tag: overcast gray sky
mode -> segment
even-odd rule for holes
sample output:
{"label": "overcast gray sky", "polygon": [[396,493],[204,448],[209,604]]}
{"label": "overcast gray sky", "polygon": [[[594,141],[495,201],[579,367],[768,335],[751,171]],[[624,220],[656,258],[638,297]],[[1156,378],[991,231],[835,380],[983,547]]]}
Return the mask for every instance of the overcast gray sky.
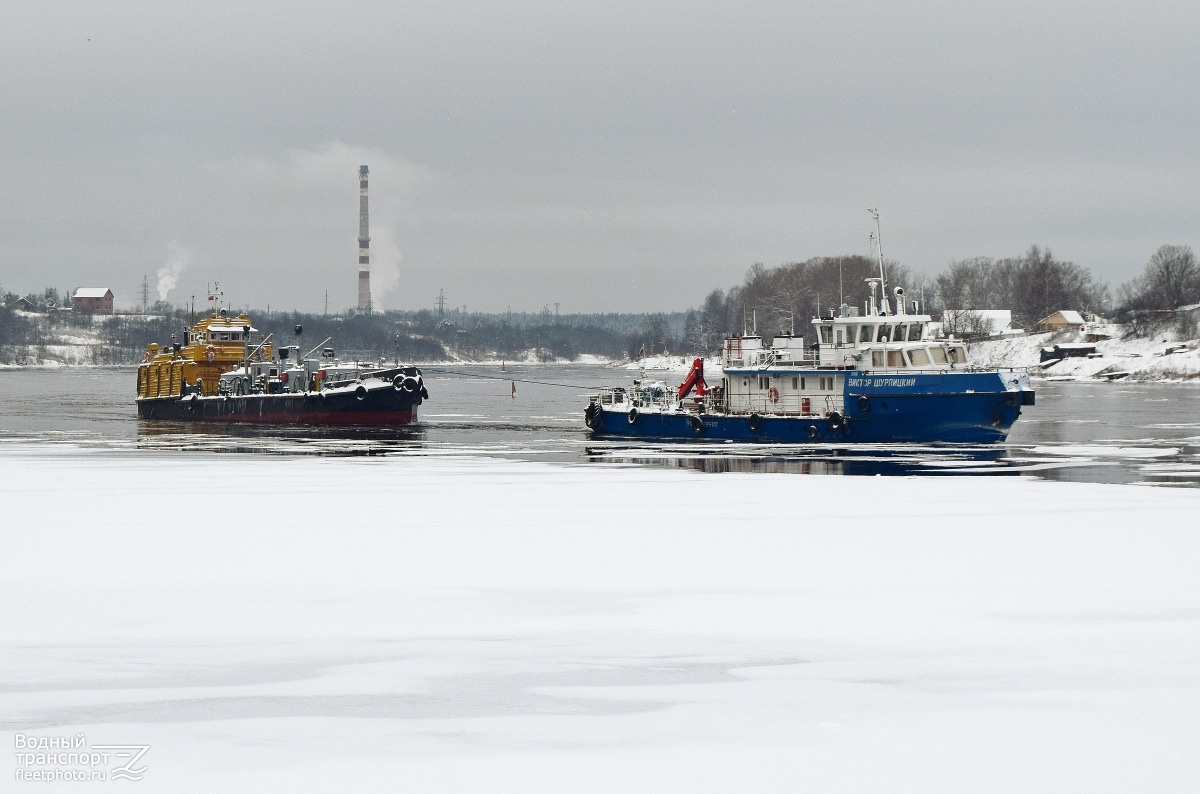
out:
{"label": "overcast gray sky", "polygon": [[632,311],[678,309],[698,304],[710,289],[739,283],[748,265],[870,251],[868,205],[881,208],[885,254],[931,274],[958,257],[1017,255],[1036,242],[1116,285],[1137,274],[1160,243],[1197,245],[1200,6],[1185,2],[825,3],[773,2],[337,2],[6,2],[0,5],[0,185],[0,285],[12,291],[109,285],[121,306],[136,303],[145,274],[156,298],[160,271],[178,276],[167,298],[181,304],[217,279],[233,303],[306,310],[345,309],[356,300],[357,165],[370,164],[375,299],[386,308],[431,308],[441,287],[449,304],[480,310]]}

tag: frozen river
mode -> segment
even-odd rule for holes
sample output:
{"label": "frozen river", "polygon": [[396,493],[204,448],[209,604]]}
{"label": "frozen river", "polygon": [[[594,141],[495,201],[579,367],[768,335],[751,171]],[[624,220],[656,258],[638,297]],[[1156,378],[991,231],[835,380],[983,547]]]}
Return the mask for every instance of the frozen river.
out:
{"label": "frozen river", "polygon": [[[1182,386],[1040,383],[1038,398],[1003,449],[777,449],[592,443],[579,420],[582,390],[519,383],[515,401],[507,382],[432,373],[420,430],[391,436],[224,435],[138,425],[127,397],[131,371],[0,372],[0,469],[7,495],[0,539],[0,737],[11,751],[0,765],[0,790],[87,791],[99,781],[43,782],[32,777],[137,769],[146,791],[1025,791],[1195,791],[1200,737],[1200,490],[1197,484],[1198,388]],[[509,372],[520,378],[583,386],[623,379],[628,373],[594,368],[546,367]],[[35,745],[76,741],[105,760],[80,766]],[[1014,476],[919,476],[1003,472]],[[795,476],[804,473],[907,476]]]}

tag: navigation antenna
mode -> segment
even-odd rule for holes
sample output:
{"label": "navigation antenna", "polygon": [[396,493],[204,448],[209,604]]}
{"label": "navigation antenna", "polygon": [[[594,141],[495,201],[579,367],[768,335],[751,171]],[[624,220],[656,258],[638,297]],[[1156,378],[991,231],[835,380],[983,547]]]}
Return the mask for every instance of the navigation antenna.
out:
{"label": "navigation antenna", "polygon": [[219,282],[213,282],[208,292],[208,300],[210,307],[214,312],[218,311],[223,300],[223,293],[220,289]]}
{"label": "navigation antenna", "polygon": [[884,260],[882,251],[880,221],[878,210],[872,207],[867,209],[868,212],[875,221],[876,229],[871,236],[873,243],[873,247],[877,250],[880,276],[881,302],[884,309],[884,314],[891,314],[890,310],[887,305],[888,303],[885,272],[884,269]]}

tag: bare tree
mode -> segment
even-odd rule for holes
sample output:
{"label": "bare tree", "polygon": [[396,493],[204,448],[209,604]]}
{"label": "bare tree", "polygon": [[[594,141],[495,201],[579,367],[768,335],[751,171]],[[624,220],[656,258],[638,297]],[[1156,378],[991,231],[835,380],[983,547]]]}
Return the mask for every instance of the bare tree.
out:
{"label": "bare tree", "polygon": [[979,311],[968,309],[946,309],[943,314],[943,332],[967,339],[991,336],[996,330],[994,319],[983,314]]}
{"label": "bare tree", "polygon": [[1049,249],[1042,250],[1034,244],[1023,257],[1014,262],[1012,308],[1015,322],[1029,328],[1044,317],[1057,310],[1085,311],[1097,294],[1101,294],[1107,289],[1096,283],[1088,270],[1074,263],[1056,260]]}
{"label": "bare tree", "polygon": [[1200,297],[1200,273],[1192,249],[1185,245],[1162,245],[1152,256],[1146,266],[1143,278],[1143,288],[1151,308],[1170,309],[1197,302]]}

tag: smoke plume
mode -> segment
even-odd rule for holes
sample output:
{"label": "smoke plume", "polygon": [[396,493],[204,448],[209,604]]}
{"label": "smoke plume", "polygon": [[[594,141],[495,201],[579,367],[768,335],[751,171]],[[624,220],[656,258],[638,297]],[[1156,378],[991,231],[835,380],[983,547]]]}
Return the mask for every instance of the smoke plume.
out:
{"label": "smoke plume", "polygon": [[166,301],[168,295],[177,285],[180,276],[190,262],[191,252],[182,248],[175,243],[171,243],[168,247],[168,256],[166,264],[157,270],[157,290],[160,301]]}
{"label": "smoke plume", "polygon": [[[384,309],[384,297],[395,291],[400,282],[400,272],[403,256],[398,244],[395,230],[392,225],[378,224],[376,229],[372,229],[371,254],[371,285],[373,310],[380,311]],[[400,302],[400,295],[395,295],[391,303],[397,306]]]}

